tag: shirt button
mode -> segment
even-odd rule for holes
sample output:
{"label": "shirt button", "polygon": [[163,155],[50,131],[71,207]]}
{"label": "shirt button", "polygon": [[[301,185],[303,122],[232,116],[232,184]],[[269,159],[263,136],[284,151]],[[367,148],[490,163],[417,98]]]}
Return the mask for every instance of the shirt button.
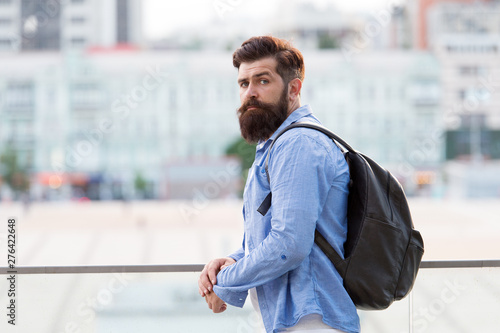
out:
{"label": "shirt button", "polygon": [[265,169],[263,169],[262,168],[261,173],[265,173]]}
{"label": "shirt button", "polygon": [[282,260],[286,260],[286,255],[282,255],[281,258]]}

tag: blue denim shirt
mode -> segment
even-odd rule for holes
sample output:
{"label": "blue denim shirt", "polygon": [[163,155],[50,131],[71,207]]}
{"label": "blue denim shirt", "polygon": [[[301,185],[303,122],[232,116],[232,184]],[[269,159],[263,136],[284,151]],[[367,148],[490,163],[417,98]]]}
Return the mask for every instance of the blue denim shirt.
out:
{"label": "blue denim shirt", "polygon": [[[342,279],[330,261],[313,241],[316,227],[338,252],[342,254],[347,232],[346,218],[349,174],[348,166],[341,151],[327,136],[316,130],[301,128],[292,129],[281,136],[273,147],[269,161],[270,185],[265,172],[265,159],[271,142],[283,128],[297,121],[319,122],[313,115],[310,107],[306,105],[294,111],[268,140],[258,144],[254,163],[249,173],[244,193],[244,238],[242,248],[229,256],[237,261],[219,272],[214,290],[221,299],[230,305],[243,307],[249,289],[256,287],[260,310],[267,332],[274,332],[278,329],[294,326],[306,314],[320,314],[327,325],[346,332],[360,332],[359,319],[355,307],[343,286]],[[257,212],[259,206],[271,190],[273,203],[265,216]],[[248,255],[245,255],[245,243],[248,247]]]}

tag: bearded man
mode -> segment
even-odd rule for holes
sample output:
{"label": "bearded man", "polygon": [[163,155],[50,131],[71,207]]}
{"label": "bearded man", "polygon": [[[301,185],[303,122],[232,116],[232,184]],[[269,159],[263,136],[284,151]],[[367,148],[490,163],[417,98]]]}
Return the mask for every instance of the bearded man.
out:
{"label": "bearded man", "polygon": [[[257,144],[255,160],[249,173],[244,193],[244,231],[242,247],[227,257],[212,260],[206,265],[199,278],[199,291],[213,312],[220,313],[227,309],[227,304],[242,307],[248,295],[261,318],[266,332],[360,332],[360,325],[355,306],[344,288],[342,279],[331,262],[314,242],[316,228],[325,237],[338,253],[343,255],[343,247],[347,234],[347,206],[349,169],[341,151],[328,137],[318,131],[306,128],[295,128],[284,133],[275,144],[269,157],[268,178],[264,167],[269,147],[278,133],[287,126],[296,122],[320,123],[309,105],[301,106],[300,95],[305,73],[303,55],[287,41],[269,36],[248,38],[233,54],[233,65],[237,68],[241,105],[237,112],[242,136],[246,141]],[[271,191],[273,204],[264,216],[257,209]]]}

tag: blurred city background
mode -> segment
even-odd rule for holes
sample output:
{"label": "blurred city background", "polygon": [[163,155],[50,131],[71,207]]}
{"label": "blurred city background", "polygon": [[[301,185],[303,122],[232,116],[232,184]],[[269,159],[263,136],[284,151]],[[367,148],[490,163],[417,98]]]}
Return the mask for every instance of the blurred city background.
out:
{"label": "blurred city background", "polygon": [[[199,264],[234,251],[242,241],[241,194],[246,174],[256,149],[241,140],[236,112],[240,104],[232,53],[249,36],[269,34],[289,39],[303,52],[307,66],[301,101],[310,105],[323,124],[392,172],[400,181],[408,196],[416,228],[422,232],[426,249],[424,260],[453,259],[498,259],[500,251],[500,45],[500,1],[456,0],[287,1],[241,0],[0,0],[0,219],[18,218],[18,265],[47,266],[170,264]],[[257,332],[251,309],[230,309],[222,316],[213,316],[197,293],[197,273],[139,274],[110,274],[24,275],[19,278],[19,325],[15,328],[0,320],[0,331],[19,332]],[[360,313],[364,333],[403,333],[412,325],[416,332],[499,332],[495,319],[500,307],[497,268],[474,270],[420,270],[412,301],[407,298],[386,312]],[[7,227],[0,228],[0,252],[7,248]],[[0,305],[7,304],[7,283],[0,284]]]}
{"label": "blurred city background", "polygon": [[[242,185],[240,177],[244,172],[226,166],[252,150],[238,149],[239,131],[235,111],[239,104],[235,70],[231,61],[232,52],[251,35],[271,34],[292,40],[304,53],[307,67],[302,101],[311,105],[322,122],[357,148],[385,166],[397,176],[409,196],[444,197],[500,197],[500,56],[500,1],[386,1],[371,9],[342,10],[341,4],[327,1],[276,1],[256,12],[254,2],[218,0],[192,3],[191,9],[175,14],[176,4],[162,5],[160,1],[118,0],[101,1],[93,0],[1,0],[0,5],[0,196],[2,200],[90,200],[189,199],[218,173],[228,174],[228,184],[210,199],[239,196]],[[156,20],[181,16],[183,24],[171,26],[161,37],[161,22],[148,23],[152,11],[160,12]]]}

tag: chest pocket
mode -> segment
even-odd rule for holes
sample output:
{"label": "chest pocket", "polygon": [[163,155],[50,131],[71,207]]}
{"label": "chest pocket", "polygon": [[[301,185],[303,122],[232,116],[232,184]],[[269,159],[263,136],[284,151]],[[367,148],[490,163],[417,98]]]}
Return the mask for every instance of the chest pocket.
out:
{"label": "chest pocket", "polygon": [[268,212],[271,205],[272,196],[271,193],[269,180],[264,166],[258,166],[258,175],[256,175],[263,186],[260,188],[263,190],[258,197],[257,204],[261,203],[257,210],[262,216],[265,216]]}
{"label": "chest pocket", "polygon": [[265,167],[255,163],[249,171],[248,179],[245,186],[244,197],[244,202],[248,205],[247,209],[251,211],[256,211],[261,202],[269,195],[270,191],[270,187],[268,179],[265,171]]}

